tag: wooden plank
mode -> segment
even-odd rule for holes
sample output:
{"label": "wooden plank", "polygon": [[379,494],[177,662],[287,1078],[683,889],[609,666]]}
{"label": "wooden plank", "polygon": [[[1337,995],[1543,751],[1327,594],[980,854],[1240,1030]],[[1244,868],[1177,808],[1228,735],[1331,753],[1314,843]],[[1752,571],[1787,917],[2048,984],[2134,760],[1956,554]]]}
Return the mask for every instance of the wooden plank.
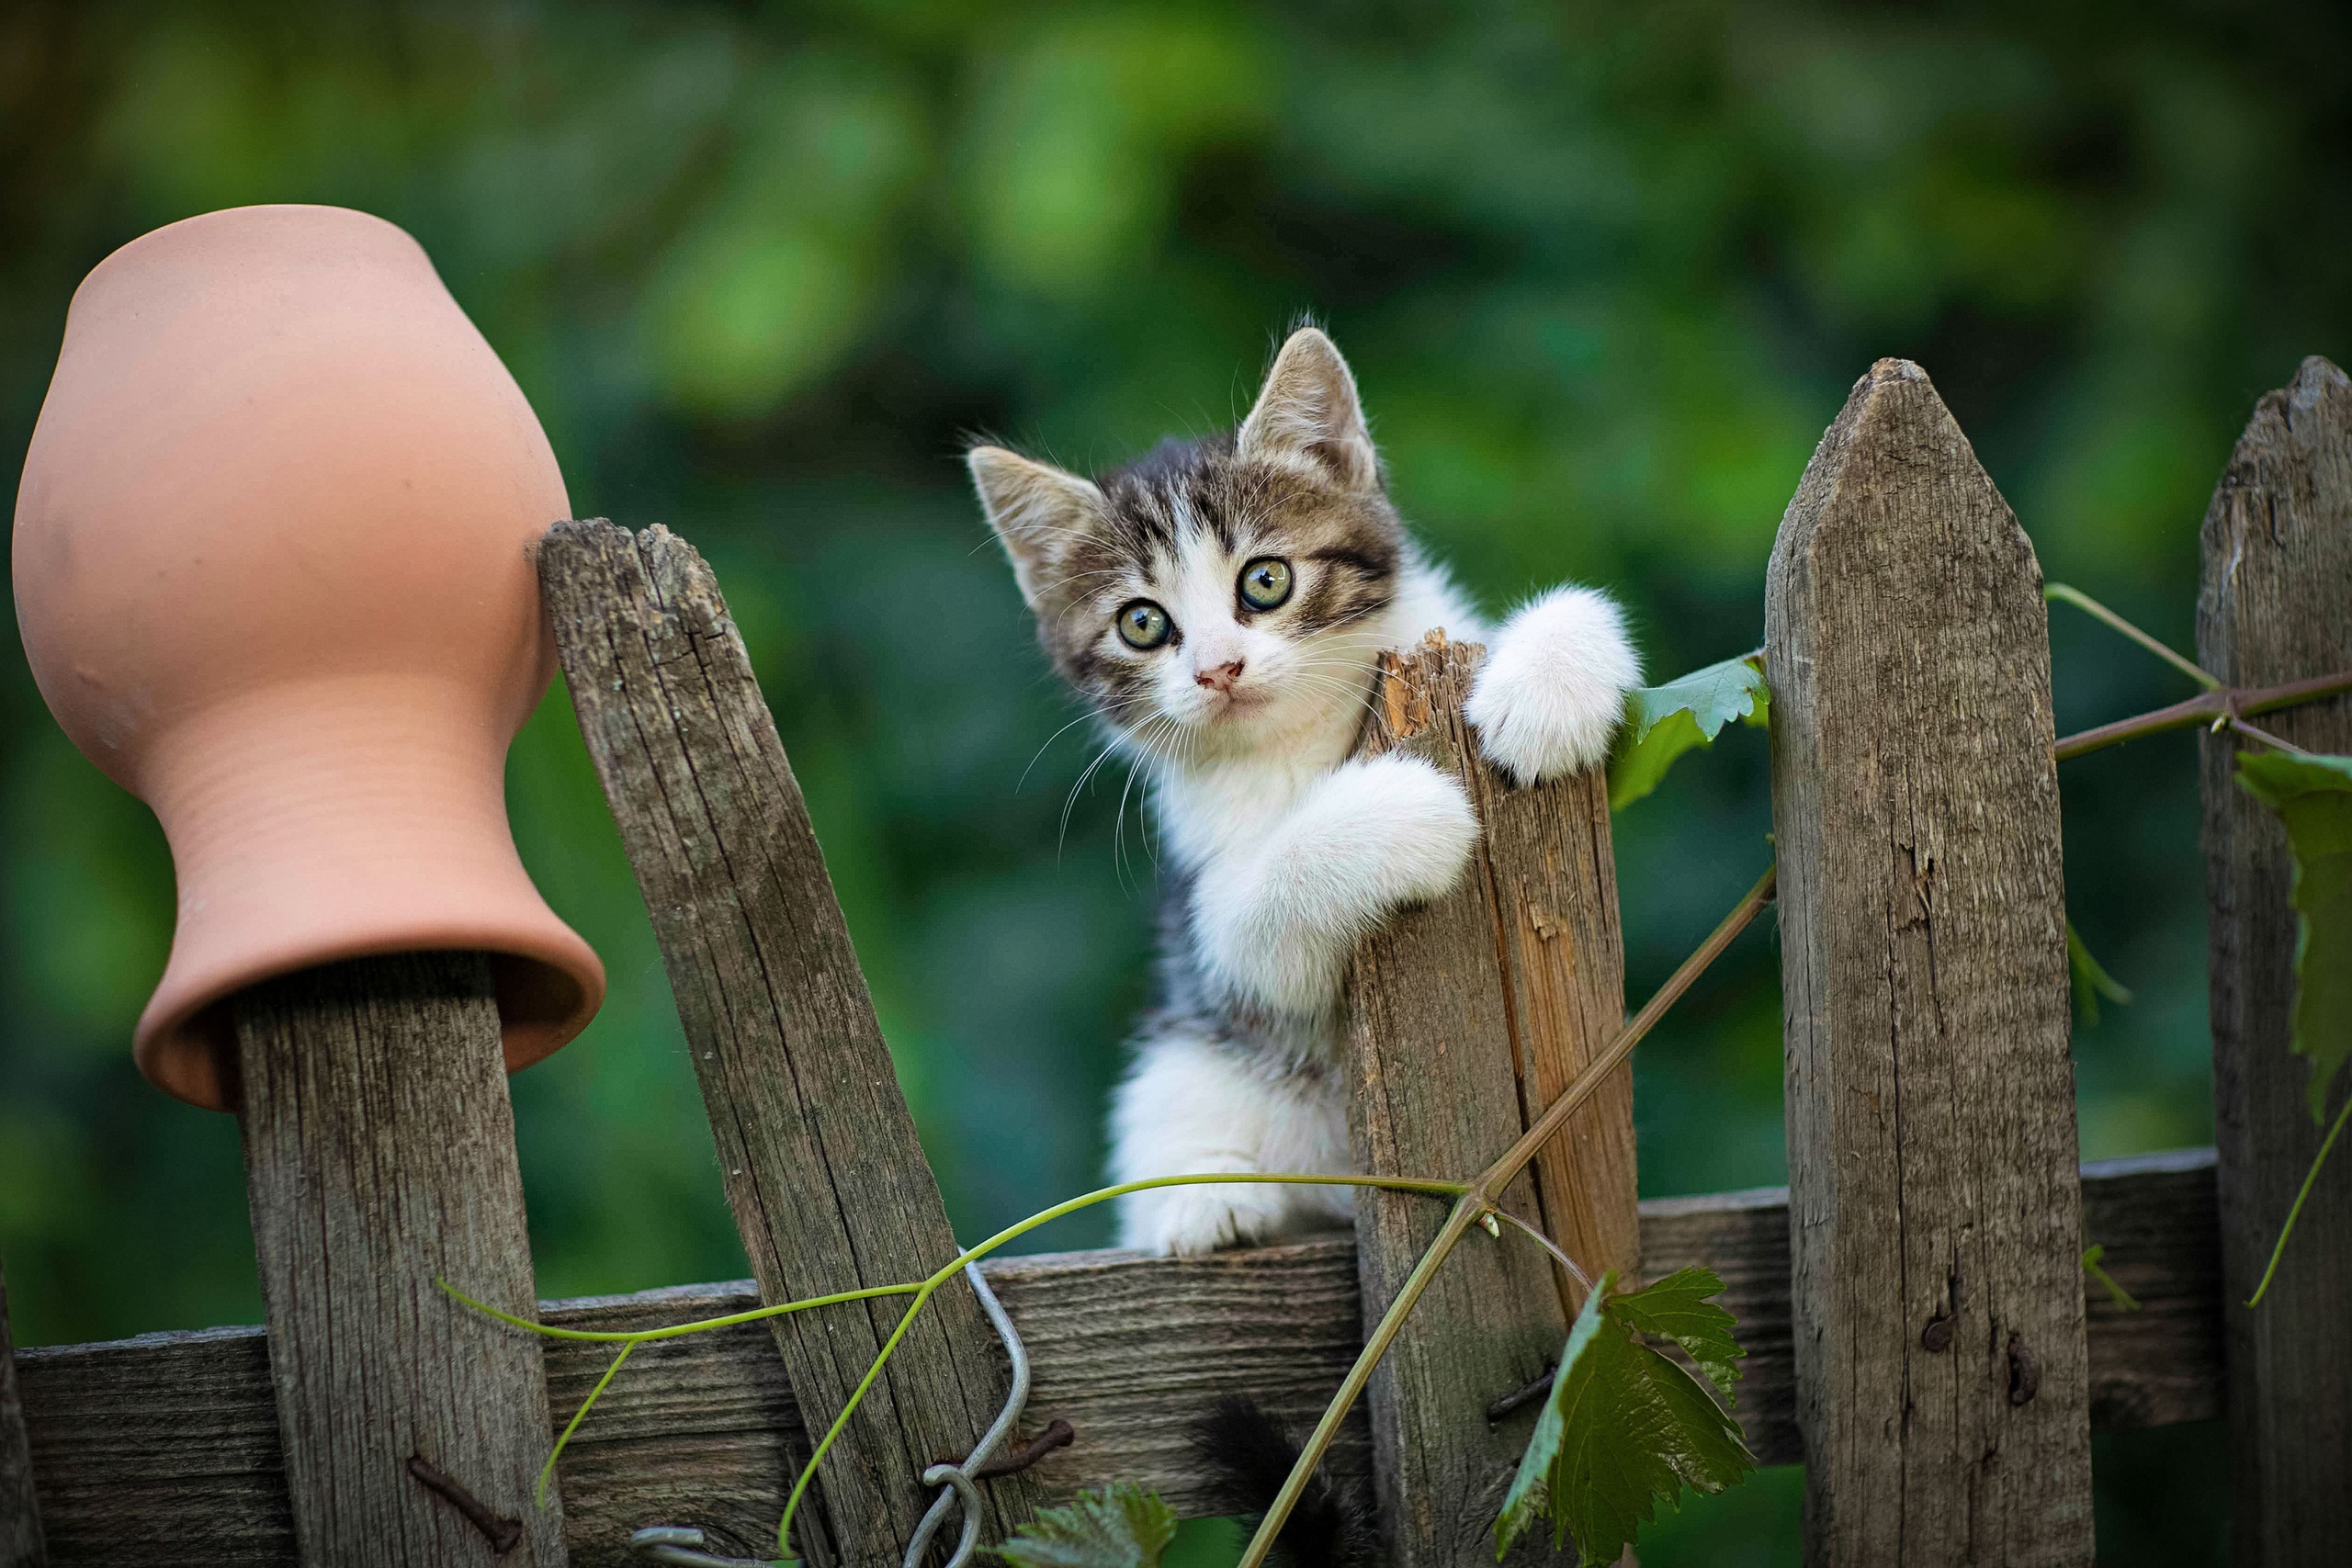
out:
{"label": "wooden plank", "polygon": [[[1349,1031],[1356,1089],[1350,1126],[1356,1168],[1372,1174],[1468,1178],[1506,1148],[1582,1065],[1605,1045],[1622,1018],[1622,977],[1605,818],[1597,778],[1515,792],[1481,761],[1461,711],[1484,650],[1434,635],[1410,656],[1383,658],[1381,692],[1362,750],[1370,756],[1402,748],[1463,780],[1486,829],[1471,873],[1454,894],[1395,919],[1359,947],[1349,986]],[[1369,1385],[1376,1474],[1385,1532],[1400,1568],[1492,1562],[1491,1526],[1536,1414],[1533,1407],[1498,1424],[1484,1418],[1487,1404],[1539,1375],[1565,1339],[1564,1287],[1543,1255],[1521,1238],[1471,1237],[1437,1277]],[[1523,1176],[1508,1196],[1508,1207],[1574,1243],[1589,1272],[1635,1264],[1638,1244],[1629,1076],[1586,1109],[1547,1154],[1549,1192]],[[1385,1309],[1443,1220],[1447,1206],[1426,1197],[1366,1190],[1358,1197],[1359,1268],[1367,1325]]]}
{"label": "wooden plank", "polygon": [[[484,953],[434,953],[354,959],[267,981],[232,998],[249,1198],[262,1290],[276,1353],[269,1359],[294,1528],[305,1565],[564,1563],[560,1503],[536,1507],[531,1490],[549,1448],[548,1399],[537,1341],[461,1307],[434,1286],[439,1277],[510,1313],[530,1313],[536,1297],[492,970]],[[460,1499],[424,1484],[411,1464],[418,1459],[464,1491]]]}
{"label": "wooden plank", "polygon": [[[804,802],[712,573],[692,547],[660,526],[636,536],[600,521],[559,523],[539,549],[539,572],[581,727],[650,909],[716,1138],[726,1192],[764,1298],[775,1301],[924,1278],[958,1250],[889,1059]],[[802,1529],[802,1551],[859,1568],[894,1568],[930,1496],[917,1478],[933,1460],[967,1453],[994,1417],[1010,1385],[976,1300],[960,1279],[943,1291],[900,1347],[821,1472],[825,1529]],[[842,1409],[904,1307],[886,1299],[854,1309],[774,1320],[790,1382],[807,1409],[830,1420]],[[1035,1484],[1020,1478],[989,1483],[990,1540],[1035,1511]]]}
{"label": "wooden plank", "polygon": [[2194,1149],[2102,1162],[2083,1167],[2083,1228],[2086,1244],[2103,1247],[2102,1266],[2138,1305],[2119,1303],[2102,1286],[2085,1280],[2091,1416],[2095,1429],[2128,1429],[2218,1418],[2223,1408],[2221,1249],[2212,1149]]}
{"label": "wooden plank", "polygon": [[0,1272],[0,1568],[44,1568],[47,1558],[37,1503],[31,1458],[16,1374],[5,1274]]}
{"label": "wooden plank", "polygon": [[2092,1562],[2087,1379],[2061,844],[2045,612],[2032,548],[1921,369],[1883,359],[1859,383],[1820,445],[1781,526],[1768,574],[1766,633],[1782,944],[1798,1416],[1808,1461],[1807,1560],[1815,1565]]}
{"label": "wooden plank", "polygon": [[[2305,1105],[2308,1062],[2289,1055],[2297,922],[2288,902],[2292,863],[2283,828],[2234,784],[2235,754],[2247,741],[2226,730],[2203,740],[2203,785],[2220,1201],[2227,1300],[2241,1304],[2252,1292],[2323,1135]],[[2318,357],[2305,360],[2291,385],[2261,399],[2215,493],[2203,525],[2198,642],[2202,667],[2232,685],[2267,685],[2352,668],[2352,386],[2339,368]],[[2233,1561],[2249,1568],[2344,1562],[2352,1535],[2352,1160],[2339,1151],[2312,1190],[2291,1246],[2260,1308],[2229,1311]],[[2352,695],[2263,716],[2262,728],[2308,750],[2352,753]]]}
{"label": "wooden plank", "polygon": [[[1186,1260],[1099,1251],[991,1261],[987,1272],[1035,1357],[1035,1420],[1069,1419],[1079,1437],[1036,1472],[1052,1497],[1121,1478],[1157,1487],[1187,1517],[1207,1511],[1183,1435],[1217,1397],[1247,1391],[1295,1428],[1312,1422],[1352,1360],[1362,1331],[1353,1244],[1340,1238]],[[21,1351],[24,1396],[55,1563],[114,1567],[280,1568],[295,1562],[262,1329],[232,1328]],[[764,1552],[805,1437],[770,1337],[753,1324],[649,1347],[634,1355],[560,1461],[567,1544],[581,1568],[622,1568],[628,1531],[649,1523],[703,1525],[744,1556]],[[2221,1323],[2211,1150],[2085,1167],[2085,1234],[2107,1247],[2106,1266],[2143,1306],[2124,1314],[2087,1280],[2094,1419],[2103,1428],[2211,1419],[2221,1412]],[[1716,1269],[1749,1353],[1737,1404],[1751,1446],[1768,1464],[1797,1461],[1785,1192],[1776,1190],[1646,1201],[1641,1207],[1642,1273],[1651,1279],[1690,1263]],[[750,1280],[543,1304],[542,1320],[571,1328],[634,1328],[741,1312],[757,1300]],[[547,1359],[556,1420],[565,1420],[605,1366],[607,1347],[550,1341]],[[1370,1473],[1370,1428],[1358,1418],[1333,1453],[1341,1472]]]}

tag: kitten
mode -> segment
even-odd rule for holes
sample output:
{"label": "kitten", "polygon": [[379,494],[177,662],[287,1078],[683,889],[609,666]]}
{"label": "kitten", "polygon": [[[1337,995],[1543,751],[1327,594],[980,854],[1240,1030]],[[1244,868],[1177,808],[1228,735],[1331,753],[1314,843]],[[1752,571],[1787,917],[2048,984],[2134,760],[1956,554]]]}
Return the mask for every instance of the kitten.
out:
{"label": "kitten", "polygon": [[[1345,971],[1356,940],[1394,910],[1442,896],[1463,875],[1479,829],[1457,781],[1409,755],[1351,761],[1383,650],[1409,649],[1430,628],[1491,648],[1465,709],[1487,757],[1524,784],[1600,762],[1639,670],[1616,606],[1592,589],[1558,588],[1522,607],[1493,638],[1471,604],[1408,536],[1389,499],[1351,371],[1328,336],[1305,327],[1285,342],[1238,431],[1160,447],[1092,481],[990,446],[974,447],[967,465],[1053,663],[1146,777],[1158,828],[1164,889],[1158,1004],[1139,1027],[1134,1067],[1116,1093],[1111,1117],[1112,1179],[1209,1172],[1345,1172],[1350,1167],[1339,1014]],[[1122,1245],[1157,1253],[1193,1254],[1350,1222],[1353,1192],[1345,1187],[1216,1185],[1157,1189],[1121,1200]]]}

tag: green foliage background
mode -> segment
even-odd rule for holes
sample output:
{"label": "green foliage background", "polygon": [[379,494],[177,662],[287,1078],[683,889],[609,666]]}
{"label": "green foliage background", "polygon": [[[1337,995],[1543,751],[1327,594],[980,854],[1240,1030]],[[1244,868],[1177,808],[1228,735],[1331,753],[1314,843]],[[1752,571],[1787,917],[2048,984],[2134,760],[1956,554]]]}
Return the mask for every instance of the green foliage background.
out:
{"label": "green foliage background", "polygon": [[[1754,647],[1773,530],[1819,431],[1875,355],[1924,363],[2034,537],[2045,566],[2186,647],[2202,506],[2253,399],[2312,352],[2352,357],[2352,73],[2345,14],[2322,3],[1875,6],[1724,0],[1631,7],[1518,5],[428,4],[322,5],[21,0],[0,15],[0,448],[29,437],[74,283],[114,245],[189,212],[259,200],[341,202],[406,225],[519,378],[554,437],[578,513],[680,529],[716,559],[807,792],[928,1148],[967,1235],[1094,1182],[1100,1106],[1143,986],[1150,863],[1109,780],[1061,808],[1091,750],[1046,673],[955,462],[963,438],[984,431],[1082,467],[1235,417],[1283,326],[1313,311],[1353,357],[1406,513],[1493,603],[1566,576],[1620,588],[1657,678]],[[79,758],[50,722],[12,642],[0,669],[0,1238],[19,1337],[30,1344],[258,1318],[233,1124],[148,1090],[125,1044],[170,939],[171,871],[153,820]],[[509,789],[522,852],[551,901],[605,956],[613,998],[582,1040],[514,1082],[542,1293],[623,1290],[744,1273],[647,923],[558,690],[514,750]],[[2084,1153],[2093,1157],[2204,1141],[2211,1128],[2192,741],[2171,736],[2068,765],[2069,886],[2085,938],[2139,999],[2077,1040]],[[1644,1190],[1654,1195],[1782,1180],[1776,953],[1751,935],[1645,1049],[1637,1068]],[[1769,819],[1761,744],[1736,729],[1618,819],[1634,995],[1654,985],[1759,869]],[[2187,1429],[2100,1443],[2102,1554],[2136,1562],[2219,1561],[2218,1441]],[[1781,1471],[1701,1504],[1644,1540],[1645,1562],[1793,1562],[1795,1476]],[[2163,667],[2063,611],[2054,628],[2062,730],[2186,694]],[[1046,1235],[1054,1247],[1101,1243],[1099,1217]]]}

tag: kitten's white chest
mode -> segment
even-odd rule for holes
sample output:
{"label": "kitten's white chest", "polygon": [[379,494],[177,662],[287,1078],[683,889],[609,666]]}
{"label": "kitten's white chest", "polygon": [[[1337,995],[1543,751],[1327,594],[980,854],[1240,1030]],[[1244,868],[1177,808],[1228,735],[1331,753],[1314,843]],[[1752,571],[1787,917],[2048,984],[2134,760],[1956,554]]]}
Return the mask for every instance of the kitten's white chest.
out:
{"label": "kitten's white chest", "polygon": [[1324,755],[1317,752],[1243,759],[1160,777],[1155,784],[1154,803],[1160,829],[1177,863],[1195,870],[1261,851],[1277,832],[1280,822],[1316,780],[1329,773],[1342,758]]}

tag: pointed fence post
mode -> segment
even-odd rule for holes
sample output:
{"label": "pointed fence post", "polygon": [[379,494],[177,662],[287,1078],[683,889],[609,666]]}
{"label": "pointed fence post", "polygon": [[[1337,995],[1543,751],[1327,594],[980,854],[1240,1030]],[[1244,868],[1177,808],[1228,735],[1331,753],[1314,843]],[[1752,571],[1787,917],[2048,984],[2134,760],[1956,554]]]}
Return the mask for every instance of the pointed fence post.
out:
{"label": "pointed fence post", "polygon": [[[1515,788],[1483,761],[1461,710],[1484,650],[1434,637],[1410,656],[1384,658],[1380,694],[1363,750],[1408,750],[1463,779],[1481,818],[1482,840],[1463,886],[1432,905],[1402,915],[1359,947],[1350,985],[1350,1032],[1356,1087],[1351,1133],[1357,1168],[1373,1174],[1467,1179],[1509,1146],[1610,1041],[1623,1021],[1623,955],[1604,780],[1597,771],[1531,789]],[[1493,1524],[1541,1407],[1533,1402],[1499,1423],[1487,1420],[1488,1404],[1542,1375],[1565,1344],[1565,1305],[1582,1297],[1529,1240],[1506,1230],[1498,1240],[1469,1235],[1439,1273],[1370,1384],[1376,1475],[1385,1530],[1397,1568],[1493,1564]],[[1596,1279],[1611,1269],[1629,1283],[1640,1263],[1630,1066],[1606,1083],[1512,1189],[1506,1207],[1544,1228]],[[1446,1215],[1446,1205],[1429,1197],[1362,1190],[1358,1198],[1358,1259],[1367,1331],[1387,1306]],[[1541,1529],[1523,1538],[1513,1562],[1550,1556]]]}
{"label": "pointed fence post", "polygon": [[30,1450],[17,1380],[8,1315],[5,1274],[0,1274],[0,1568],[44,1568],[47,1559],[34,1491]]}
{"label": "pointed fence post", "polygon": [[2045,612],[2033,550],[1922,370],[1892,358],[1871,367],[1825,435],[1782,523],[1769,570],[1766,627],[1784,986],[1791,1235],[1798,1411],[1807,1465],[1806,1562],[1853,1568],[1944,1563],[2089,1564],[2092,1553],[2085,1308],[2059,814]]}
{"label": "pointed fence post", "polygon": [[[710,568],[690,546],[659,525],[638,536],[602,521],[559,523],[540,545],[539,572],[581,728],[650,910],[718,1146],[725,1190],[765,1303],[915,1280],[951,1261],[959,1250],[890,1061],[804,801]],[[932,1298],[820,1472],[824,1509],[804,1507],[796,1529],[801,1551],[830,1552],[843,1568],[894,1568],[932,1496],[919,1477],[935,1461],[964,1458],[997,1415],[1010,1384],[1003,1354],[967,1285],[956,1279]],[[770,1320],[812,1438],[838,1415],[908,1304],[902,1296],[820,1309]],[[985,1483],[991,1538],[1031,1517],[1043,1495],[1025,1473]]]}
{"label": "pointed fence post", "polygon": [[[2233,1561],[2244,1568],[2343,1563],[2352,1544],[2352,1152],[2339,1147],[2307,1201],[2297,1230],[2259,1308],[2245,1307],[2323,1136],[2305,1103],[2308,1061],[2290,1055],[2298,920],[2289,903],[2292,863],[2283,826],[2235,784],[2236,754],[2254,743],[2226,730],[2205,737],[2203,777],[2220,1214],[2225,1290],[2227,1393],[2232,1441]],[[2230,685],[2270,685],[2352,668],[2352,383],[2327,360],[2310,357],[2290,385],[2260,400],[2204,518],[2198,641],[2200,665]],[[2261,716],[2260,728],[2311,751],[2352,753],[2352,695]],[[2331,1112],[2352,1086],[2338,1084]]]}

